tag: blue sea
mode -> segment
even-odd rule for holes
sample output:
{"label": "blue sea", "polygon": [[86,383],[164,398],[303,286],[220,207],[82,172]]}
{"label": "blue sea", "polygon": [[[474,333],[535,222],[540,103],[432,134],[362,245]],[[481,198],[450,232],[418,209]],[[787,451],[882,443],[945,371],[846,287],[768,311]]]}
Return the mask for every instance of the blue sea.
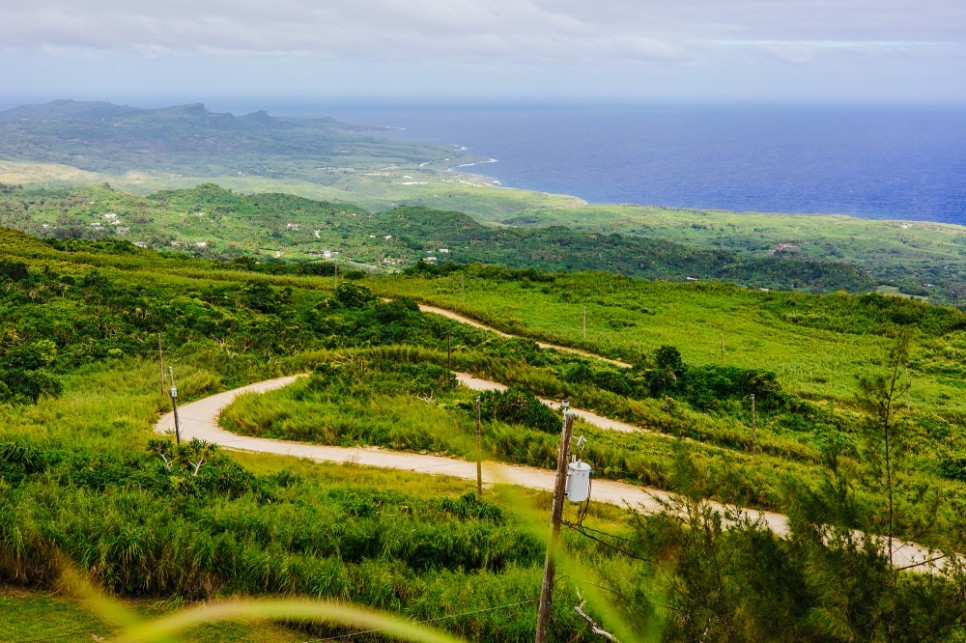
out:
{"label": "blue sea", "polygon": [[463,105],[452,106],[406,105],[337,105],[320,110],[343,121],[395,127],[386,136],[435,141],[468,148],[473,153],[496,162],[461,169],[489,176],[505,186],[575,195],[593,203],[625,203],[701,209],[795,213],[833,213],[872,218],[907,219],[966,224],[966,107],[893,107],[753,105],[710,106],[652,105]]}

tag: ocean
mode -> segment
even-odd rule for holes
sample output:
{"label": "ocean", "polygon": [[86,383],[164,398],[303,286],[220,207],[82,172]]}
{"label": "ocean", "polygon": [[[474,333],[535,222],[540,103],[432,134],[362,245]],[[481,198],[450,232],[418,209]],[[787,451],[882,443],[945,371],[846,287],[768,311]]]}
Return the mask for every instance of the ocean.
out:
{"label": "ocean", "polygon": [[593,203],[619,203],[741,211],[844,214],[868,218],[925,220],[966,225],[966,108],[754,105],[709,106],[635,105],[516,105],[396,106],[371,104],[328,106],[320,111],[345,121],[399,127],[386,136],[435,141],[468,148],[473,153],[496,161],[460,170],[486,175],[505,186],[574,195]]}

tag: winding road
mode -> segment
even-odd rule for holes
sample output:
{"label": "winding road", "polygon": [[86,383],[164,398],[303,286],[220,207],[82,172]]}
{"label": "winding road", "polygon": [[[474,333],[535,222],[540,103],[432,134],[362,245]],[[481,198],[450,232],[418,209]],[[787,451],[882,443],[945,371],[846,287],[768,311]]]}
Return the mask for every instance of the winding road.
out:
{"label": "winding road", "polygon": [[[519,337],[504,332],[475,320],[446,309],[424,304],[418,304],[421,312],[439,315],[467,325],[487,331],[508,339],[514,339]],[[535,342],[540,348],[551,349],[578,355],[588,358],[626,368],[632,368],[631,364],[618,360],[611,359],[576,348],[536,341]]]}
{"label": "winding road", "polygon": [[[290,385],[300,376],[296,375],[263,381],[214,395],[179,407],[180,436],[186,440],[197,438],[231,450],[253,452],[309,459],[318,462],[347,463],[436,475],[443,475],[469,480],[476,480],[476,463],[447,457],[390,451],[374,447],[336,447],[238,435],[222,429],[218,424],[218,416],[238,395],[249,393],[263,393]],[[648,513],[662,511],[664,503],[675,497],[666,491],[607,480],[594,480],[592,491],[593,500]],[[515,485],[549,492],[553,490],[556,472],[523,466],[489,462],[484,465],[485,482]],[[899,567],[934,571],[943,568],[942,561],[934,562],[938,554],[911,543],[895,540],[893,544],[895,564]],[[760,519],[776,534],[783,536],[789,533],[788,519],[779,513],[744,510],[752,519]],[[587,412],[574,410],[585,421],[606,430],[637,431],[642,429]],[[502,389],[504,385],[458,373],[460,383],[475,390]],[[174,432],[174,414],[169,412],[157,422],[155,430],[160,433]],[[723,510],[725,505],[711,503],[716,509]]]}

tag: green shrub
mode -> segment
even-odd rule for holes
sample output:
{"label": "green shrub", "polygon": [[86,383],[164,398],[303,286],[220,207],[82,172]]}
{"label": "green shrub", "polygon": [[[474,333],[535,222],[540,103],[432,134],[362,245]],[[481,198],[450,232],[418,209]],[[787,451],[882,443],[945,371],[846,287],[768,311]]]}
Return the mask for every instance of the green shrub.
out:
{"label": "green shrub", "polygon": [[520,424],[530,428],[549,433],[559,432],[561,424],[561,418],[544,404],[530,391],[517,386],[512,386],[504,391],[485,391],[481,396],[481,413],[485,417],[512,424]]}

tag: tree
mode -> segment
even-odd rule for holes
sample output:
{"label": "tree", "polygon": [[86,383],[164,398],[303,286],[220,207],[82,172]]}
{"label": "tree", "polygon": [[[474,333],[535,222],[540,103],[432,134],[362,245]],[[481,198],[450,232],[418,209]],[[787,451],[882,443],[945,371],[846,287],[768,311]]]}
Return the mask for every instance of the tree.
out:
{"label": "tree", "polygon": [[646,372],[645,379],[652,397],[657,397],[676,390],[680,387],[681,381],[684,375],[685,367],[679,351],[675,346],[663,345],[655,352],[655,359],[656,367]]}
{"label": "tree", "polygon": [[897,469],[902,450],[904,421],[900,416],[901,410],[900,401],[910,388],[908,379],[902,377],[908,362],[910,337],[908,332],[901,332],[897,337],[888,357],[888,372],[868,378],[864,377],[859,380],[858,402],[868,415],[864,426],[867,443],[866,450],[873,470],[884,486],[888,503],[886,533],[889,564],[891,571],[893,606],[887,612],[885,625],[887,640],[894,640],[895,600],[899,575],[894,564],[895,505],[894,501]]}
{"label": "tree", "polygon": [[909,333],[900,333],[889,353],[887,374],[877,374],[871,378],[861,377],[859,383],[858,402],[868,415],[864,425],[867,442],[867,451],[873,468],[884,484],[888,502],[888,514],[887,533],[890,560],[892,564],[892,544],[895,528],[894,497],[897,465],[901,454],[903,421],[899,414],[901,410],[899,403],[910,387],[908,380],[903,380],[902,375],[908,362],[909,348]]}

